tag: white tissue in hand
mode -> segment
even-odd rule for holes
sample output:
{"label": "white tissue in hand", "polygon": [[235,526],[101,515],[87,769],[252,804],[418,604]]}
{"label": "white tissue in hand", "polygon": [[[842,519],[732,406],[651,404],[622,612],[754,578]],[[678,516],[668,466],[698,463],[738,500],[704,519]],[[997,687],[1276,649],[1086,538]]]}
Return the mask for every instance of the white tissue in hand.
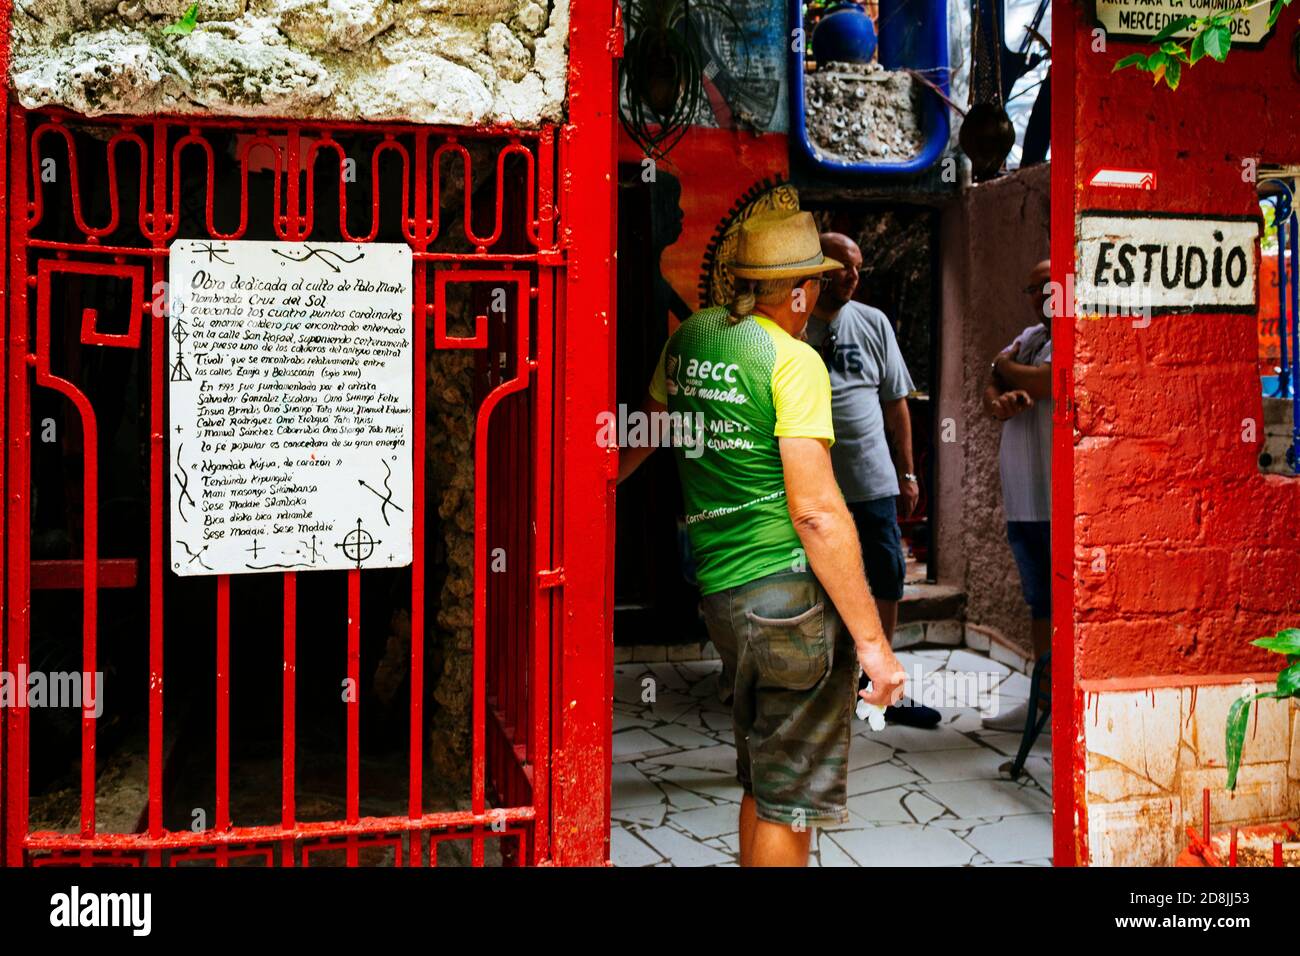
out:
{"label": "white tissue in hand", "polygon": [[864,699],[859,698],[856,710],[856,714],[859,719],[867,720],[871,730],[876,731],[883,730],[886,722],[884,708],[871,704]]}

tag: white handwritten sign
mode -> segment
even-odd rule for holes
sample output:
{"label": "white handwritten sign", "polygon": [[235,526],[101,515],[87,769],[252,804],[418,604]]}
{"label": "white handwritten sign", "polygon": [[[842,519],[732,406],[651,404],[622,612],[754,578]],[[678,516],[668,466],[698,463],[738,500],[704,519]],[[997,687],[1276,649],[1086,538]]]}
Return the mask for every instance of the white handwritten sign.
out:
{"label": "white handwritten sign", "polygon": [[1078,220],[1079,266],[1076,289],[1079,310],[1085,314],[1095,312],[1109,314],[1116,302],[1139,304],[1152,313],[1183,312],[1221,313],[1254,311],[1257,300],[1256,269],[1259,220],[1251,218],[1209,218],[1155,215],[1148,213],[1083,212]]}
{"label": "white handwritten sign", "polygon": [[[1238,0],[1095,0],[1096,20],[1110,36],[1122,39],[1150,40],[1173,21],[1185,17],[1203,17],[1215,13],[1233,11],[1247,5],[1247,12],[1233,17],[1229,23],[1232,46],[1255,46],[1263,43],[1272,32],[1267,25],[1270,3],[1249,4]],[[1181,30],[1172,35],[1176,39],[1184,39],[1192,34],[1190,30]]]}
{"label": "white handwritten sign", "polygon": [[412,257],[406,244],[181,240],[171,245],[168,326],[170,525],[172,570],[179,575],[398,567],[412,561]]}

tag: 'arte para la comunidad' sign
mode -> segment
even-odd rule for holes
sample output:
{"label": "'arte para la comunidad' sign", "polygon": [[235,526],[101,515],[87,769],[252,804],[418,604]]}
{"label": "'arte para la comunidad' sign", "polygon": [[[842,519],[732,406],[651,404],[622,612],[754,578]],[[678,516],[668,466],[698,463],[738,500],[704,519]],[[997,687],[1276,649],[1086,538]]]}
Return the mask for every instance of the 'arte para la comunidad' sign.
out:
{"label": "'arte para la comunidad' sign", "polygon": [[[1247,4],[1239,0],[1095,0],[1096,22],[1105,29],[1107,35],[1115,38],[1148,41],[1173,21],[1186,17],[1203,17],[1248,6],[1246,12],[1233,17],[1229,23],[1232,45],[1255,46],[1262,44],[1273,32],[1268,26],[1270,3]],[[1173,33],[1174,40],[1185,39],[1193,34],[1189,29]]]}
{"label": "'arte para la comunidad' sign", "polygon": [[1080,214],[1078,230],[1078,270],[1075,294],[1079,315],[1119,315],[1140,311],[1146,314],[1181,312],[1221,313],[1254,312],[1257,306],[1256,268],[1260,221],[1258,217],[1203,217],[1145,212],[1086,211]]}

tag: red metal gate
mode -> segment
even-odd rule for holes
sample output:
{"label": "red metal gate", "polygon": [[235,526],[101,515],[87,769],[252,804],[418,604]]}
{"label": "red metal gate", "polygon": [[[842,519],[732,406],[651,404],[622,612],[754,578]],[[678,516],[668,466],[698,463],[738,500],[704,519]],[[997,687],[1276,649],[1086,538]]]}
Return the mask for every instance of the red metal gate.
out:
{"label": "red metal gate", "polygon": [[[8,109],[8,316],[6,379],[4,669],[15,674],[34,662],[33,595],[80,592],[80,671],[93,674],[105,639],[141,641],[147,665],[113,677],[147,693],[147,808],[135,833],[103,833],[96,827],[97,720],[80,716],[80,814],[70,832],[34,831],[29,824],[30,711],[19,705],[2,713],[3,855],[7,865],[367,864],[437,865],[439,845],[464,840],[471,864],[482,866],[496,846],[504,863],[599,863],[607,859],[610,659],[606,612],[610,455],[594,446],[594,413],[609,402],[612,214],[611,15],[608,3],[574,3],[569,125],[535,130],[459,130],[400,125],[141,118],[90,120],[56,112]],[[363,584],[372,570],[283,573],[280,607],[242,607],[239,577],[206,577],[215,636],[212,819],[192,828],[165,825],[166,771],[177,750],[165,738],[168,669],[163,646],[203,603],[174,600],[168,568],[165,319],[153,305],[167,276],[168,246],[178,238],[372,241],[396,228],[414,257],[414,562],[397,603],[409,609],[409,745],[404,814],[362,815],[361,698],[347,700],[344,811],[335,819],[303,821],[298,811],[298,670],[305,658],[333,640],[345,647],[346,678],[360,682]],[[426,431],[431,421],[424,374],[431,352],[468,349],[476,355],[473,427],[473,608],[468,807],[426,807],[425,647],[438,594],[428,592],[427,510],[436,490],[426,473]],[[231,808],[232,682],[232,616],[269,621],[282,648],[279,821],[240,824]],[[115,349],[137,354],[148,510],[141,552],[101,539],[107,469],[123,467],[122,450],[107,448],[100,420],[130,414],[132,397],[87,389],[86,370]],[[76,531],[65,559],[33,560],[33,401],[44,394],[65,401],[82,472],[67,498]],[[332,628],[305,641],[299,630],[299,587],[316,574],[335,576],[347,606]],[[140,633],[115,633],[130,616],[107,620],[100,609],[112,589],[137,589],[144,609]],[[458,333],[449,295],[474,303],[470,332]],[[128,305],[115,316],[94,297],[109,284]],[[342,170],[358,153],[371,174],[349,182]],[[495,290],[506,289],[508,309],[490,313],[481,303]],[[503,570],[488,566],[497,549],[506,557]],[[573,80],[587,63],[582,94]]]}

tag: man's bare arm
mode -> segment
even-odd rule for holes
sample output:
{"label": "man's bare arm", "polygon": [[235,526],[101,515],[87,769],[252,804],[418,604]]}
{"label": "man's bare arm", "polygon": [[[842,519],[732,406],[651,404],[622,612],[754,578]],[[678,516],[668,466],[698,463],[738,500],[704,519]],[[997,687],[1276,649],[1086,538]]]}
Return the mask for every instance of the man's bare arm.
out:
{"label": "man's bare arm", "polygon": [[1036,400],[1051,399],[1051,362],[1038,366],[1025,365],[1015,361],[1005,353],[995,361],[995,372],[1005,384],[1008,390],[1023,390]]}
{"label": "man's bare arm", "polygon": [[810,438],[779,438],[789,515],[806,553],[810,565],[852,637],[860,663],[873,682],[873,691],[862,695],[872,704],[894,703],[902,693],[904,672],[890,649],[873,599],[867,587],[857,532],[835,480],[826,442]]}
{"label": "man's bare arm", "polygon": [[[644,446],[620,448],[619,453],[618,483],[620,484],[636,470],[655,450],[655,445],[648,444]],[[647,394],[642,404],[642,411],[648,414],[650,422],[655,420],[654,416],[667,411],[667,406]]]}
{"label": "man's bare arm", "polygon": [[906,474],[914,473],[911,424],[906,396],[882,403],[882,408],[885,428],[890,444],[891,455],[900,483],[900,498],[899,507],[900,517],[909,518],[919,501],[919,486],[902,478]]}

